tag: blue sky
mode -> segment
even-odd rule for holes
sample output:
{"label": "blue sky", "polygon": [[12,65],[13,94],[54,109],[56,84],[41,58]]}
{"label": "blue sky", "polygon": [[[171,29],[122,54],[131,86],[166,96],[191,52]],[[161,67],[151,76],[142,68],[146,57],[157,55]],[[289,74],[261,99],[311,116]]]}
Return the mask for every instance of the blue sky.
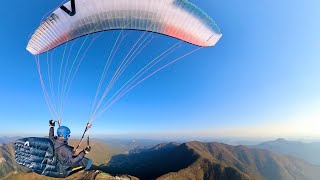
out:
{"label": "blue sky", "polygon": [[[223,36],[215,47],[203,49],[164,70],[147,80],[121,99],[100,119],[96,120],[91,133],[96,135],[105,134],[137,134],[147,136],[227,136],[274,137],[278,136],[320,138],[320,86],[319,82],[320,72],[320,33],[320,13],[318,9],[320,2],[316,0],[300,1],[295,0],[243,1],[233,1],[214,0],[210,1],[192,1],[211,16],[221,29]],[[0,135],[18,135],[43,134],[47,132],[48,121],[51,117],[44,100],[33,56],[25,50],[29,37],[38,26],[43,15],[59,4],[59,2],[34,0],[30,1],[5,0],[0,14],[2,27],[0,31],[0,123]],[[94,64],[81,67],[79,76],[75,81],[64,121],[65,125],[70,126],[74,134],[80,133],[88,117],[88,110],[91,106],[93,84],[87,84],[94,75],[90,71]],[[103,39],[94,45],[98,46],[104,42]]]}

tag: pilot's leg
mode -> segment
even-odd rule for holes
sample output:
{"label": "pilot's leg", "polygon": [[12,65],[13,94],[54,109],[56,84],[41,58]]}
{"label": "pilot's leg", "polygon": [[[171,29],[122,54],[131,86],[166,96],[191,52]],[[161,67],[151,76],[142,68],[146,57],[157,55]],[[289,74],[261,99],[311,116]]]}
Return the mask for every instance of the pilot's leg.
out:
{"label": "pilot's leg", "polygon": [[92,160],[88,158],[83,158],[81,162],[81,163],[84,168],[84,170],[89,170],[92,165]]}

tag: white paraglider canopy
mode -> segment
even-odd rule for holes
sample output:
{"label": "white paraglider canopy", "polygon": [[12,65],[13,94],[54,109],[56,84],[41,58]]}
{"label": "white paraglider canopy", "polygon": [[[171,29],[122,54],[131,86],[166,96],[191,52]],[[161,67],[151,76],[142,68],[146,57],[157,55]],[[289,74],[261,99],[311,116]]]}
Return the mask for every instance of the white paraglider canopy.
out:
{"label": "white paraglider canopy", "polygon": [[73,0],[68,2],[61,7],[55,10],[41,25],[32,36],[27,46],[27,50],[34,55],[48,51],[66,42],[88,34],[102,31],[120,29],[125,29],[149,31],[166,35],[182,40],[195,45],[205,47],[210,46],[214,46],[221,37],[220,31],[212,19],[201,10],[194,5],[185,0]]}

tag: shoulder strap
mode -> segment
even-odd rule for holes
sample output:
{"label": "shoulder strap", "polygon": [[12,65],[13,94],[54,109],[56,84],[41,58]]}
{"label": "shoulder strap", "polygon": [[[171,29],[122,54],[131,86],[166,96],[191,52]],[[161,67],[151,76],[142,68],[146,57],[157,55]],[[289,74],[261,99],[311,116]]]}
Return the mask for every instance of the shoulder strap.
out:
{"label": "shoulder strap", "polygon": [[66,144],[62,144],[62,145],[54,149],[54,151],[55,151],[59,149]]}

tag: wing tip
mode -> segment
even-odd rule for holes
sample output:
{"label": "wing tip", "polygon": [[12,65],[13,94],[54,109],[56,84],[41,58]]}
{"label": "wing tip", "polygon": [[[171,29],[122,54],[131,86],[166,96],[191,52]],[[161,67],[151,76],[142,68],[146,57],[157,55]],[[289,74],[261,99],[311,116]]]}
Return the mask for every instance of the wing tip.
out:
{"label": "wing tip", "polygon": [[216,45],[223,35],[224,34],[215,34],[209,38],[206,43],[205,47],[212,47]]}
{"label": "wing tip", "polygon": [[26,48],[26,50],[32,54],[32,55],[36,55],[39,54],[36,50],[28,45]]}

